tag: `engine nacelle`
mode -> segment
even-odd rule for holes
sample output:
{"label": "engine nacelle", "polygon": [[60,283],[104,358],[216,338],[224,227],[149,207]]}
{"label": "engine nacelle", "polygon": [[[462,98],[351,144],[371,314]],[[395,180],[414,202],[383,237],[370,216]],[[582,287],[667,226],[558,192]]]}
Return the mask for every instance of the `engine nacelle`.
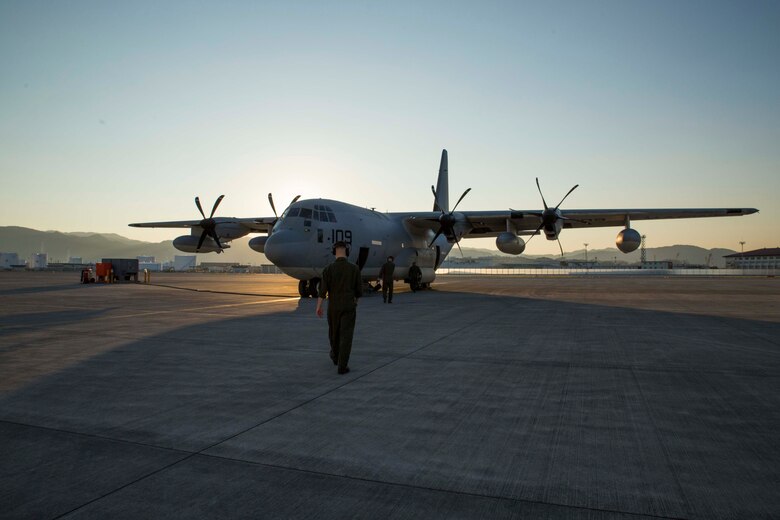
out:
{"label": "engine nacelle", "polygon": [[259,253],[264,253],[265,244],[268,239],[268,236],[259,236],[252,239],[248,242],[249,247],[253,250]]}
{"label": "engine nacelle", "polygon": [[641,244],[641,236],[635,229],[627,228],[619,232],[616,238],[616,245],[619,250],[624,253],[629,253],[635,251]]}
{"label": "engine nacelle", "polygon": [[[231,222],[217,222],[215,230],[220,239],[220,243],[224,239],[227,241],[242,237],[249,234],[250,230],[240,224]],[[198,227],[193,229],[197,231]],[[200,235],[200,233],[193,233],[196,234]]]}
{"label": "engine nacelle", "polygon": [[[180,251],[191,253],[199,253],[220,252],[221,250],[216,243],[211,237],[206,236],[200,249],[196,249],[201,235],[186,235],[176,238],[173,242],[173,246]],[[223,249],[229,248],[229,244],[223,243]]]}
{"label": "engine nacelle", "polygon": [[496,247],[502,252],[507,254],[518,255],[524,251],[525,247],[525,241],[513,233],[507,232],[503,232],[498,235],[496,239]]}

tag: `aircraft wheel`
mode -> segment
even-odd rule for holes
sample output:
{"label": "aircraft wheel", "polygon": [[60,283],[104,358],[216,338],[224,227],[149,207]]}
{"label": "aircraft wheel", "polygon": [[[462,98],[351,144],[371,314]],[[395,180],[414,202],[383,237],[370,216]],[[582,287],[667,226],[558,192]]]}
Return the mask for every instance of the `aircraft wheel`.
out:
{"label": "aircraft wheel", "polygon": [[308,289],[308,281],[306,280],[300,280],[298,286],[298,291],[300,296],[303,297],[307,297],[309,296]]}

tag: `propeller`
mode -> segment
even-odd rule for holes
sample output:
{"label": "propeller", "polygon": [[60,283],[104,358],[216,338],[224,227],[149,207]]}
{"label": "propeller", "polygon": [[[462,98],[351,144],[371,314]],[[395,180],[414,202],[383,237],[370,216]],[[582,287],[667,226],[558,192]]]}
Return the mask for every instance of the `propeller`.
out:
{"label": "propeller", "polygon": [[209,217],[207,219],[200,203],[199,197],[195,196],[195,203],[203,218],[198,225],[204,229],[200,237],[196,250],[199,250],[205,240],[206,236],[210,236],[216,243],[220,250],[223,249],[216,231],[216,222],[213,217],[214,213],[224,197],[224,195],[220,195],[215,202]]}
{"label": "propeller", "polygon": [[[274,223],[279,219],[275,206],[273,199],[272,193],[268,192],[268,199],[276,219]],[[287,207],[288,207],[295,203],[301,196],[302,195],[296,195],[288,205]]]}
{"label": "propeller", "polygon": [[454,215],[455,210],[460,203],[469,192],[470,192],[471,188],[466,189],[458,200],[455,205],[449,213],[446,213],[439,202],[437,194],[434,186],[430,186],[437,206],[441,212],[439,219],[440,226],[438,231],[434,236],[429,245],[430,248],[438,237],[443,234],[448,238],[451,236],[455,238],[455,243],[463,256],[462,250],[459,244],[459,240],[455,232],[455,226],[457,222],[457,219]]}
{"label": "propeller", "polygon": [[[547,205],[544,197],[537,176],[536,184],[544,205],[544,212],[528,213],[530,215],[534,215],[540,217],[541,223],[526,242],[526,244],[530,242],[533,237],[537,235],[542,228],[554,232],[558,220],[568,220],[580,222],[585,224],[589,224],[588,222],[563,216],[560,212],[559,208],[569,195],[579,186],[578,184],[571,188],[567,193],[555,207],[551,208]],[[556,238],[561,252],[561,256],[564,256],[562,245],[556,233]]]}

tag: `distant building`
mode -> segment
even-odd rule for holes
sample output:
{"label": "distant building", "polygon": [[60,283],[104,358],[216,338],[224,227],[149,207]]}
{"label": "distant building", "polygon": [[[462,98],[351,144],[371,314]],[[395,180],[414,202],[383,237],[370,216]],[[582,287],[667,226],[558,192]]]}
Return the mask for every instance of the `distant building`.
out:
{"label": "distant building", "polygon": [[152,272],[158,272],[162,270],[162,265],[161,263],[141,261],[139,256],[139,271],[142,272],[145,270]]}
{"label": "distant building", "polygon": [[5,269],[9,269],[13,266],[16,266],[20,264],[18,254],[16,253],[0,253],[0,268]]}
{"label": "distant building", "polygon": [[283,274],[283,272],[276,266],[272,264],[263,264],[258,266],[254,266],[250,268],[250,272],[264,274]]}
{"label": "distant building", "polygon": [[46,253],[36,253],[32,255],[31,268],[34,269],[45,269],[48,265],[48,258]]}
{"label": "distant building", "polygon": [[52,262],[48,262],[46,269],[50,271],[79,271],[82,269],[92,267],[91,264],[73,263]]}
{"label": "distant building", "polygon": [[646,261],[641,264],[641,269],[673,269],[673,262],[670,260],[662,260],[660,261]]}
{"label": "distant building", "polygon": [[200,268],[205,270],[209,272],[235,272],[235,270],[241,268],[240,264],[236,262],[201,262]]}
{"label": "distant building", "polygon": [[173,267],[175,271],[185,271],[194,270],[196,266],[196,255],[176,255],[174,258],[174,263]]}
{"label": "distant building", "polygon": [[82,257],[70,257],[67,263],[72,264],[82,264]]}
{"label": "distant building", "polygon": [[744,269],[776,269],[780,268],[780,248],[764,248],[742,253],[737,253],[725,256],[726,264],[727,268]]}
{"label": "distant building", "polygon": [[155,257],[153,256],[137,256],[137,258],[139,262],[139,264],[146,263],[155,263]]}

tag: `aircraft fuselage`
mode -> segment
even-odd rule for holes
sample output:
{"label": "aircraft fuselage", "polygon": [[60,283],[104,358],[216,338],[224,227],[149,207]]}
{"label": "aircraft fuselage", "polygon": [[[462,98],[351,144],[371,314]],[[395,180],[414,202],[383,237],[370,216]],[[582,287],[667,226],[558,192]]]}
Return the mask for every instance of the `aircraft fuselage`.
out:
{"label": "aircraft fuselage", "polygon": [[429,283],[435,278],[435,269],[446,257],[453,246],[442,235],[431,248],[426,241],[434,237],[410,233],[404,226],[405,213],[383,213],[334,200],[322,199],[300,200],[286,209],[273,228],[264,245],[264,252],[267,258],[289,276],[302,280],[308,280],[320,277],[323,269],[334,260],[332,249],[334,242],[343,241],[350,245],[349,260],[360,266],[364,280],[376,279],[388,256],[393,256],[396,266],[393,278],[400,279],[407,277],[409,267],[415,261],[422,271],[422,282]]}

